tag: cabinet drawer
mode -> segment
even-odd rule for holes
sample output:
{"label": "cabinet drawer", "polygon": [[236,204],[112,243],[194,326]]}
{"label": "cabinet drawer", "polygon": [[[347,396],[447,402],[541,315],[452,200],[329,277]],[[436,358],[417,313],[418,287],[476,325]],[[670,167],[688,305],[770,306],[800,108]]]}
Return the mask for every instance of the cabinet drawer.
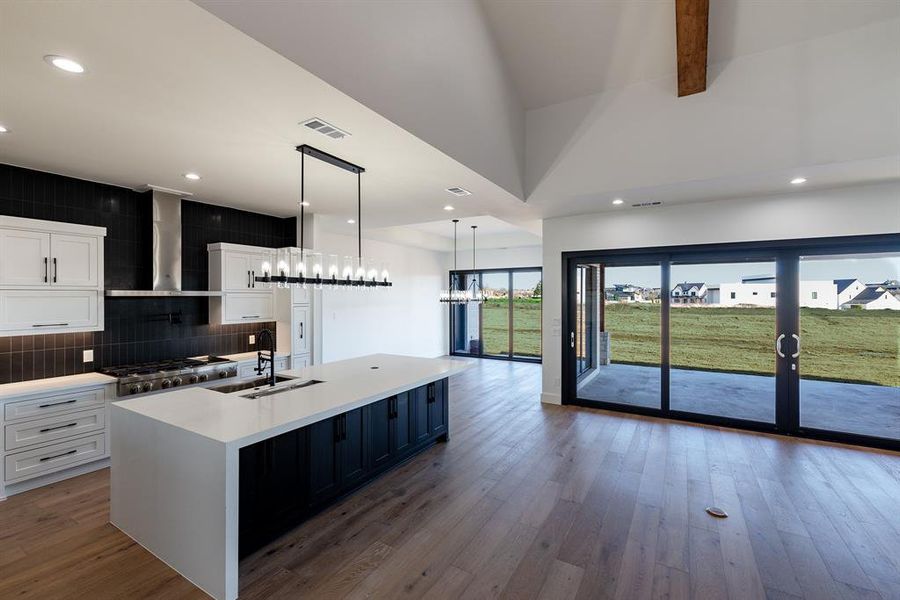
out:
{"label": "cabinet drawer", "polygon": [[305,355],[293,355],[292,360],[291,369],[297,369],[304,368],[310,366],[309,354]]}
{"label": "cabinet drawer", "polygon": [[20,331],[39,334],[61,331],[90,329],[99,327],[99,297],[102,292],[92,291],[40,290],[0,290],[0,331]]}
{"label": "cabinet drawer", "polygon": [[228,293],[222,299],[224,306],[223,322],[233,323],[246,322],[258,322],[274,320],[274,296],[270,291],[261,293]]}
{"label": "cabinet drawer", "polygon": [[64,438],[81,435],[100,430],[105,429],[105,407],[68,414],[62,414],[25,422],[10,424],[5,426],[5,449],[9,451],[18,449],[23,447],[55,441]]}
{"label": "cabinet drawer", "polygon": [[18,420],[41,417],[81,410],[97,406],[103,406],[105,402],[105,389],[99,388],[70,393],[42,397],[7,403],[4,409],[4,418],[6,422]]}
{"label": "cabinet drawer", "polygon": [[6,455],[4,463],[4,479],[8,482],[21,480],[56,471],[78,464],[103,458],[106,454],[106,445],[105,432],[74,440],[69,440],[49,446]]}

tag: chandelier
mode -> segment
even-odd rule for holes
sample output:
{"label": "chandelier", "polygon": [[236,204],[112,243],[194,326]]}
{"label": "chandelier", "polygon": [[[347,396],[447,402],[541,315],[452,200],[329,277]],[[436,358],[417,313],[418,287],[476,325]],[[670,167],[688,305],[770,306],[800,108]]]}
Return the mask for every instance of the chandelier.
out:
{"label": "chandelier", "polygon": [[[295,148],[301,155],[301,178],[299,207],[300,229],[300,248],[278,248],[276,252],[274,273],[267,272],[261,277],[256,277],[257,282],[283,287],[312,285],[317,288],[330,287],[391,287],[388,264],[371,259],[364,259],[362,251],[361,220],[361,178],[364,168],[308,145],[300,145]],[[304,248],[305,220],[305,208],[308,204],[305,200],[305,159],[306,155],[355,174],[357,178],[357,256],[340,256],[336,254],[326,254]]]}
{"label": "chandelier", "polygon": [[467,285],[463,284],[465,274],[458,271],[456,263],[457,251],[457,235],[456,235],[458,219],[454,219],[454,269],[451,273],[449,290],[442,290],[439,301],[443,303],[455,304],[480,303],[484,302],[484,293],[479,281],[479,275],[475,272],[476,262],[476,225],[471,226],[472,232],[472,263],[471,282]]}

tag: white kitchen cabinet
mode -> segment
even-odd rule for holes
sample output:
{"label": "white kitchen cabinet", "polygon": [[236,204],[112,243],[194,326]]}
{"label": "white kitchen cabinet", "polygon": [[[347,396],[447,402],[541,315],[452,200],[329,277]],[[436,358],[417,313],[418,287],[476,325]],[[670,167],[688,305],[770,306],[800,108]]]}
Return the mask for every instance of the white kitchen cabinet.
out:
{"label": "white kitchen cabinet", "polygon": [[108,404],[115,394],[115,380],[95,373],[0,385],[0,419],[2,466],[0,473],[0,498],[106,466],[108,455]]}
{"label": "white kitchen cabinet", "polygon": [[[253,378],[264,376],[268,373],[268,364],[262,376],[256,373],[257,359],[253,359],[245,360],[238,363],[238,376],[240,379]],[[276,355],[275,360],[275,371],[278,372],[288,369],[288,357]],[[267,351],[263,351],[264,356],[268,355]]]}
{"label": "white kitchen cabinet", "polygon": [[50,275],[51,285],[58,287],[83,288],[95,288],[101,283],[102,275],[99,271],[100,263],[98,259],[99,246],[97,236],[91,236],[59,234],[53,233],[50,242],[51,254]]}
{"label": "white kitchen cabinet", "polygon": [[102,300],[102,292],[94,290],[55,290],[39,289],[33,290],[11,289],[0,291],[0,335],[25,335],[79,331],[102,330],[103,324],[101,312]]}
{"label": "white kitchen cabinet", "polygon": [[267,268],[270,273],[275,254],[274,249],[225,243],[208,244],[209,258],[209,290],[214,291],[221,291],[223,295],[209,298],[210,324],[231,324],[273,321],[275,314],[275,300],[274,289],[264,284],[258,284],[254,278],[263,276]]}
{"label": "white kitchen cabinet", "polygon": [[41,231],[33,231],[17,229],[0,229],[0,286],[35,287],[46,287],[50,285],[50,233]]}
{"label": "white kitchen cabinet", "polygon": [[293,315],[292,321],[293,331],[293,337],[291,351],[294,354],[305,354],[309,353],[310,347],[310,312],[309,305],[296,305],[292,307]]}
{"label": "white kitchen cabinet", "polygon": [[296,355],[292,356],[291,365],[291,369],[299,369],[307,367],[311,365],[311,359],[309,354],[302,355]]}
{"label": "white kitchen cabinet", "polygon": [[[270,291],[256,292],[228,293],[219,298],[211,298],[211,319],[214,323],[227,324],[266,322],[274,320],[274,296]],[[221,305],[221,313],[213,307]],[[212,302],[216,299],[220,302]]]}
{"label": "white kitchen cabinet", "polygon": [[103,330],[104,281],[103,268],[103,243],[105,228],[74,224],[6,216],[0,216],[0,336],[29,335],[36,333],[49,333]]}

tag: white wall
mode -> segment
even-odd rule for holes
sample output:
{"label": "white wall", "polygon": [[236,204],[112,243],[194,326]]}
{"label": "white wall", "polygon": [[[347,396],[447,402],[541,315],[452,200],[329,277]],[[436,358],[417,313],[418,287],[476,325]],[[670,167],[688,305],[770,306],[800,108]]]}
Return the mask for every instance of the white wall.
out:
{"label": "white wall", "polygon": [[900,232],[900,182],[805,192],[784,195],[690,204],[652,209],[638,209],[550,219],[543,221],[543,348],[543,401],[560,403],[561,351],[561,255],[562,251],[631,248],[729,242],[787,239]]}
{"label": "white wall", "polygon": [[[428,357],[446,355],[448,347],[447,307],[439,303],[439,295],[446,278],[445,253],[418,249],[363,239],[363,250],[365,256],[389,262],[393,287],[388,289],[356,290],[327,289],[322,291],[322,362],[328,362],[375,353],[389,353]],[[319,231],[316,238],[317,250],[340,255],[356,255],[356,238]]]}
{"label": "white wall", "polygon": [[[521,246],[523,247],[477,249],[476,256],[476,268],[483,269],[529,267],[540,267],[543,261],[542,246]],[[459,269],[470,269],[472,265],[471,247],[459,249],[457,263]],[[452,269],[453,263],[452,253],[447,253],[447,270]]]}

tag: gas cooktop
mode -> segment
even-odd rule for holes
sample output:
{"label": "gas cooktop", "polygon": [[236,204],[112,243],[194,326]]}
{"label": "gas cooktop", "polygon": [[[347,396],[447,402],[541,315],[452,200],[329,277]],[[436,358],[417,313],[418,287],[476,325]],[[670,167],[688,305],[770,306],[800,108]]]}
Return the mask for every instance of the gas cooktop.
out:
{"label": "gas cooktop", "polygon": [[211,380],[224,379],[237,376],[237,363],[224,358],[212,356],[176,359],[104,368],[100,372],[118,379],[118,396],[135,395],[182,386],[203,384]]}

